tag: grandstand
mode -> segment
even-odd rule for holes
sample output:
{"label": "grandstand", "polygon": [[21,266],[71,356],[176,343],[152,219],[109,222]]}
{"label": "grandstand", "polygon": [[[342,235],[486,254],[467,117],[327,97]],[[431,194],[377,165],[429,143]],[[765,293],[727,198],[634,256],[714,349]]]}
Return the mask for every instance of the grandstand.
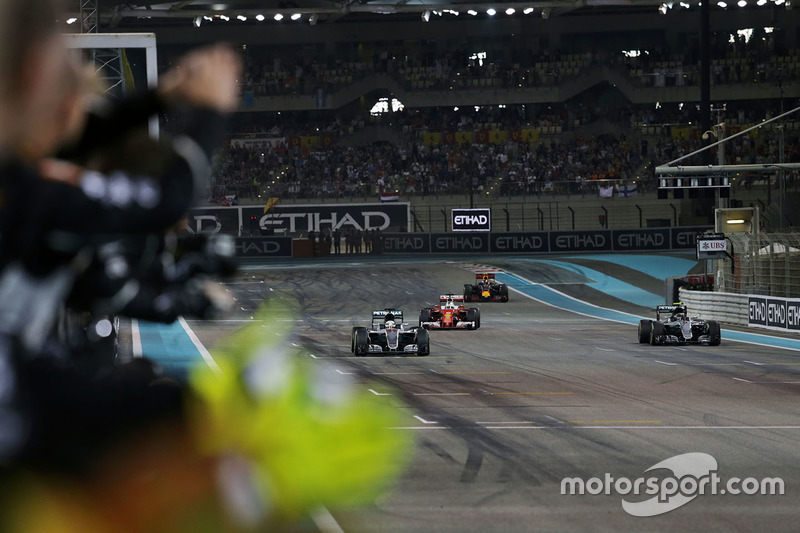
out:
{"label": "grandstand", "polygon": [[[707,47],[699,34],[702,13],[695,2],[681,7],[650,2],[600,7],[588,3],[504,4],[494,17],[485,13],[490,4],[459,4],[365,3],[342,10],[308,4],[274,9],[240,1],[214,6],[198,2],[179,2],[168,6],[100,8],[99,26],[128,31],[156,32],[161,69],[188,48],[207,41],[228,40],[239,45],[246,62],[241,109],[233,124],[230,147],[218,157],[210,203],[233,196],[243,204],[261,204],[274,197],[290,203],[377,201],[383,191],[392,191],[422,214],[436,206],[487,206],[515,220],[506,227],[550,226],[563,229],[702,224],[710,221],[710,202],[704,193],[658,201],[653,168],[797,106],[800,59],[797,12],[775,2],[738,8],[711,7]],[[686,163],[754,164],[797,160],[800,123],[795,115],[736,140]],[[789,225],[787,213],[770,213],[770,205],[797,188],[796,175],[787,172],[779,188],[777,175],[737,175],[730,181],[733,202],[762,207],[765,227]],[[704,58],[707,53],[711,110],[701,110]],[[432,216],[418,227],[436,226]]]}

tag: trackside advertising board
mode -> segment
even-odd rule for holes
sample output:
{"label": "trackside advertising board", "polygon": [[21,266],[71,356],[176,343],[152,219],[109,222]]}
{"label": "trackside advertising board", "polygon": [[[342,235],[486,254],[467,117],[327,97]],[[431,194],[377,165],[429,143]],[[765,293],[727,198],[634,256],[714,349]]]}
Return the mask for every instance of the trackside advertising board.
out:
{"label": "trackside advertising board", "polygon": [[255,257],[266,258],[279,257],[283,258],[292,257],[293,249],[292,237],[274,236],[269,236],[265,237],[240,237],[236,239],[236,257]]}
{"label": "trackside advertising board", "polygon": [[379,229],[384,232],[391,231],[410,231],[410,203],[392,203],[334,204],[307,204],[283,205],[279,203],[273,206],[264,214],[264,206],[207,207],[193,209],[190,213],[189,228],[195,232],[257,235],[261,232],[294,236],[305,235],[310,231],[317,233],[321,231],[336,230],[343,232],[351,230]]}
{"label": "trackside advertising board", "polygon": [[792,299],[758,296],[748,296],[748,325],[758,327],[776,330],[797,332],[800,331],[800,299]]}
{"label": "trackside advertising board", "polygon": [[491,209],[487,208],[475,208],[471,209],[451,209],[451,229],[455,232],[487,232],[491,231]]}
{"label": "trackside advertising board", "polygon": [[460,233],[384,233],[384,253],[391,254],[444,253],[569,253],[573,252],[648,251],[690,250],[695,248],[696,235],[705,232],[709,227],[684,227],[682,228],[655,228],[624,230],[562,231],[491,233],[466,232]]}

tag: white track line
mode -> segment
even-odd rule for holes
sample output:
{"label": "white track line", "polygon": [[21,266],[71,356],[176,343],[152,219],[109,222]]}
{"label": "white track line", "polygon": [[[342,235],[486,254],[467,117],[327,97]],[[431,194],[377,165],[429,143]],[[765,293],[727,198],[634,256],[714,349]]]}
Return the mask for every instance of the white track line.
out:
{"label": "white track line", "polygon": [[310,517],[318,529],[323,533],[345,533],[344,530],[326,507],[322,507],[311,513]]}
{"label": "white track line", "polygon": [[177,319],[183,328],[196,348],[210,368],[217,373],[222,373],[221,369],[211,355],[188,324],[184,318],[181,316]]}
{"label": "white track line", "polygon": [[138,321],[137,319],[131,319],[132,345],[132,354],[134,358],[139,358],[143,357],[143,351],[141,338],[141,334]]}

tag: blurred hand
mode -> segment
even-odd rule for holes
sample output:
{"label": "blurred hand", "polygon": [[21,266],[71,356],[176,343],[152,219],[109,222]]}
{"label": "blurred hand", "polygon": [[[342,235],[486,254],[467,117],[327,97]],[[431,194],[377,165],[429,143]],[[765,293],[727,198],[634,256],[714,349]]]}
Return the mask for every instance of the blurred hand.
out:
{"label": "blurred hand", "polygon": [[221,112],[231,112],[236,110],[239,102],[239,79],[242,74],[242,63],[240,58],[230,46],[220,44],[190,52],[180,60],[179,64],[161,77],[158,90],[163,99],[171,103],[186,103],[200,107],[208,107]]}

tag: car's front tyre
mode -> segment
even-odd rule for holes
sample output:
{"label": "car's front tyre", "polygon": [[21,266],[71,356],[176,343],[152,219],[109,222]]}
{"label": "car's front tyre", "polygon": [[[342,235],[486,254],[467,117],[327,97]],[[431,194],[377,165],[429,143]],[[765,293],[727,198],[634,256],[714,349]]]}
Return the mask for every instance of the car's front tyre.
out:
{"label": "car's front tyre", "polygon": [[366,328],[362,327],[359,327],[354,330],[353,334],[354,338],[354,352],[356,356],[362,356],[367,354],[369,350],[369,334]]}
{"label": "car's front tyre", "polygon": [[654,321],[652,324],[650,339],[650,345],[664,345],[666,338],[666,330],[664,324]]}

